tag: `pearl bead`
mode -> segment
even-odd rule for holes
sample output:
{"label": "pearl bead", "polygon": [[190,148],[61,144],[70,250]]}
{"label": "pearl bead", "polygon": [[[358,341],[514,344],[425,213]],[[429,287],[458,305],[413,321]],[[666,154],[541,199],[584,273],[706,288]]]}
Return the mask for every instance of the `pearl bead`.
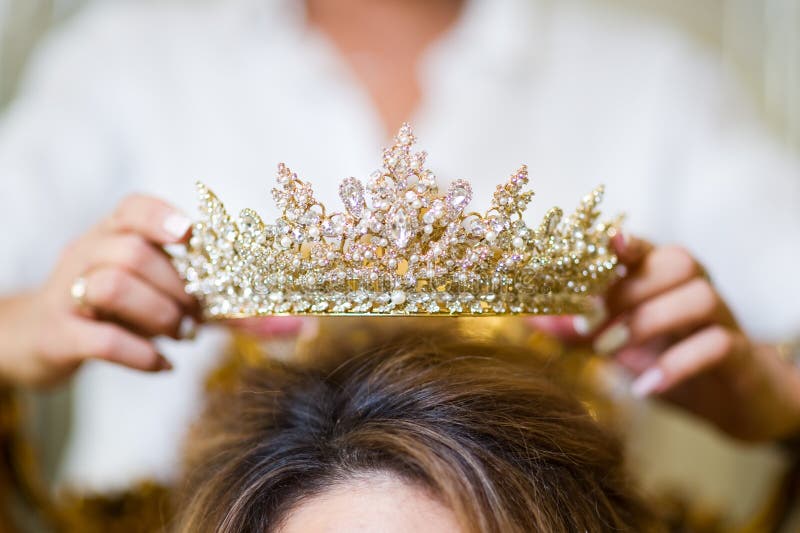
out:
{"label": "pearl bead", "polygon": [[524,247],[524,243],[525,244],[523,239],[519,237],[517,237],[513,239],[512,243],[515,248],[520,248]]}
{"label": "pearl bead", "polygon": [[493,231],[487,231],[485,235],[485,240],[489,242],[493,242],[495,241],[497,237],[497,233]]}
{"label": "pearl bead", "polygon": [[283,236],[280,241],[281,246],[285,248],[287,248],[291,246],[292,242],[291,238],[288,236]]}
{"label": "pearl bead", "polygon": [[399,305],[403,304],[406,300],[406,295],[404,291],[400,290],[394,290],[391,294],[391,301],[393,305]]}

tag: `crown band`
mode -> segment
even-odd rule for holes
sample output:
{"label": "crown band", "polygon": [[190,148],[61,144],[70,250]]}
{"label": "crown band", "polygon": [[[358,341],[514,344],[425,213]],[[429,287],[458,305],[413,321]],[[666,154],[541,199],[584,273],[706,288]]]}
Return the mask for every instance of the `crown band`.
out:
{"label": "crown band", "polygon": [[456,179],[440,197],[434,174],[424,167],[426,153],[411,151],[415,138],[410,127],[404,123],[391,147],[384,150],[382,169],[372,174],[365,187],[356,177],[343,180],[338,188],[345,210],[330,214],[314,197],[312,187],[280,163],[273,196],[282,213],[272,224],[265,224],[253,210],[244,209],[235,222],[220,201],[206,186],[199,184],[201,218],[195,225],[186,252],[172,259],[186,283],[186,291],[199,299],[206,319],[299,314],[334,315],[451,315],[572,314],[590,311],[593,297],[601,294],[614,279],[617,259],[608,246],[618,224],[598,222],[602,186],[585,197],[573,215],[564,218],[560,209],[552,208],[537,228],[527,228],[522,216],[533,194],[525,189],[529,177],[524,166],[496,189],[489,210],[483,214],[465,211],[473,196],[469,182]]}

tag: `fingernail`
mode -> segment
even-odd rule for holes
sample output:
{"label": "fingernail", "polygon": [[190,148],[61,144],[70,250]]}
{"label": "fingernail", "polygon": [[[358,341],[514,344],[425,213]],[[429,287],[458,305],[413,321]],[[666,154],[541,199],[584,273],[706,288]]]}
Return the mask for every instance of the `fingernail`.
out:
{"label": "fingernail", "polygon": [[616,352],[626,344],[630,337],[630,329],[623,323],[618,323],[605,331],[595,340],[593,347],[596,352],[602,355],[610,355]]}
{"label": "fingernail", "polygon": [[173,366],[164,356],[160,355],[159,354],[158,366],[157,370],[162,371],[168,371],[173,370]]}
{"label": "fingernail", "polygon": [[197,330],[197,323],[191,316],[186,316],[181,319],[178,330],[178,338],[187,340],[191,340],[195,338]]}
{"label": "fingernail", "polygon": [[184,237],[190,228],[192,224],[191,220],[185,216],[179,213],[173,212],[164,219],[163,228],[176,239],[180,239]]}
{"label": "fingernail", "polygon": [[650,395],[660,386],[664,378],[663,370],[655,367],[650,369],[649,369],[639,376],[631,385],[631,393],[636,397],[642,398]]}
{"label": "fingernail", "polygon": [[573,327],[576,333],[582,336],[588,336],[595,332],[606,320],[608,316],[605,306],[602,302],[597,302],[597,303],[591,312],[583,315],[577,315],[573,317]]}

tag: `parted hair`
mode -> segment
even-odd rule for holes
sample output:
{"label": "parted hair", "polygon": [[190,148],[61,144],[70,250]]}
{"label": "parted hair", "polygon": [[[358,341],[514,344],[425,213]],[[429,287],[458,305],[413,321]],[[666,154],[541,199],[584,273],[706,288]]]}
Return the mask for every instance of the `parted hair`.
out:
{"label": "parted hair", "polygon": [[356,349],[331,339],[317,343],[309,362],[294,364],[271,361],[244,369],[234,387],[211,394],[206,410],[190,436],[175,528],[182,532],[276,532],[297,504],[345,481],[371,473],[389,473],[424,489],[453,510],[465,532],[558,532],[661,531],[636,493],[623,467],[623,450],[617,438],[593,419],[582,404],[525,361],[524,348],[464,341],[440,331],[434,334],[400,330]]}

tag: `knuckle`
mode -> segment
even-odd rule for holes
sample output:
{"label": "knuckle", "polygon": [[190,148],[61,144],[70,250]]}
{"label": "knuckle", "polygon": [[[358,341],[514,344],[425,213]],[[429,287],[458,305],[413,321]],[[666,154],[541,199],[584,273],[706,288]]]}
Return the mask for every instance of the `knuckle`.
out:
{"label": "knuckle", "polygon": [[104,326],[97,329],[94,335],[93,347],[91,351],[97,356],[104,358],[109,358],[116,354],[121,349],[122,343],[122,334],[111,327]]}
{"label": "knuckle", "polygon": [[691,282],[691,289],[693,293],[693,300],[699,312],[705,316],[713,314],[718,310],[720,304],[720,300],[717,293],[708,281],[704,279],[698,279]]}
{"label": "knuckle", "polygon": [[137,236],[130,236],[122,244],[123,248],[122,261],[124,265],[134,270],[139,270],[145,266],[148,262],[150,257],[150,246],[141,238]]}
{"label": "knuckle", "polygon": [[146,197],[144,195],[137,193],[133,193],[126,196],[120,200],[115,209],[110,216],[112,223],[119,225],[128,219],[128,214],[138,209]]}
{"label": "knuckle", "polygon": [[735,334],[731,331],[718,325],[708,327],[705,333],[712,348],[713,353],[717,355],[717,357],[721,359],[733,352],[736,342]]}
{"label": "knuckle", "polygon": [[127,195],[119,202],[118,206],[117,211],[124,211],[128,209],[132,208],[139,204],[142,200],[144,196],[139,193],[132,193]]}
{"label": "knuckle", "polygon": [[177,329],[181,319],[181,314],[177,306],[170,302],[169,304],[162,305],[156,316],[156,320],[161,330],[170,331]]}
{"label": "knuckle", "polygon": [[80,246],[80,239],[73,239],[66,244],[62,249],[60,257],[63,260],[70,258],[77,254]]}
{"label": "knuckle", "polygon": [[674,273],[682,278],[690,278],[696,276],[700,271],[699,265],[690,251],[684,247],[679,245],[669,245],[664,248],[664,253],[669,259],[670,267]]}
{"label": "knuckle", "polygon": [[110,217],[113,220],[117,220],[121,218],[124,213],[130,209],[132,204],[134,201],[134,195],[127,195],[120,200],[113,211],[111,212]]}
{"label": "knuckle", "polygon": [[97,304],[104,305],[108,305],[114,302],[124,295],[127,290],[128,285],[126,276],[121,270],[114,268],[110,268],[102,271],[95,278],[95,299]]}

